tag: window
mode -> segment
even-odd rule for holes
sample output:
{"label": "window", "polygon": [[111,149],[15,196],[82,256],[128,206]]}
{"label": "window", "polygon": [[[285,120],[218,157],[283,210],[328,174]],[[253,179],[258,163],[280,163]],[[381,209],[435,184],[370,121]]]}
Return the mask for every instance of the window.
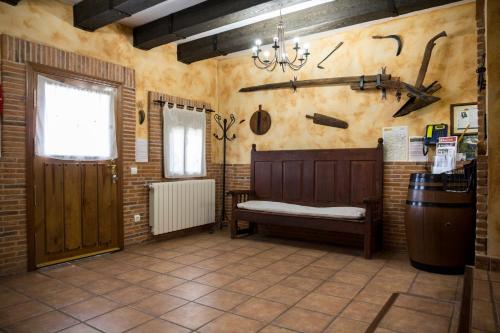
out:
{"label": "window", "polygon": [[170,109],[166,106],[163,111],[164,121],[164,161],[165,177],[169,178],[192,177],[206,176],[205,155],[205,128],[206,126],[205,113],[201,112],[182,110],[176,108]]}
{"label": "window", "polygon": [[73,85],[61,82],[39,75],[37,76],[37,109],[35,151],[36,155],[66,160],[105,160],[117,158],[117,152],[114,109],[116,92],[114,88],[99,85],[83,84]]}

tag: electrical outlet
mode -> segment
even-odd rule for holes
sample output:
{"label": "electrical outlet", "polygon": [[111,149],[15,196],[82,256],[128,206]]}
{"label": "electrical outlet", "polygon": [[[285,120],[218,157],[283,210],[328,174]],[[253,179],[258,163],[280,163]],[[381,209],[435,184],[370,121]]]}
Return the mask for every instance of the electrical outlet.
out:
{"label": "electrical outlet", "polygon": [[132,166],[130,170],[131,170],[131,175],[137,175],[138,171],[138,170],[137,166]]}
{"label": "electrical outlet", "polygon": [[138,214],[134,215],[134,222],[136,223],[140,222],[141,218],[142,217]]}

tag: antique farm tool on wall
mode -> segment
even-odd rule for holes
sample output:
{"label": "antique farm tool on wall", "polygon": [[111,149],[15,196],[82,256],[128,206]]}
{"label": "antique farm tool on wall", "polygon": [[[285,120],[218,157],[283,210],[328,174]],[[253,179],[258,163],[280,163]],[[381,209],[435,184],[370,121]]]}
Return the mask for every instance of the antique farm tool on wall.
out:
{"label": "antique farm tool on wall", "polygon": [[375,36],[372,36],[373,39],[384,39],[388,38],[395,39],[397,42],[397,49],[396,56],[399,56],[402,50],[403,44],[401,37],[398,35],[397,35],[377,36],[379,35]]}
{"label": "antique farm tool on wall", "polygon": [[343,45],[343,42],[340,42],[320,63],[318,63],[317,67],[321,69],[323,69],[325,68],[320,65],[327,60],[335,51]]}
{"label": "antique farm tool on wall", "polygon": [[[441,85],[436,81],[425,87],[423,83],[428,67],[434,46],[437,39],[447,36],[446,32],[444,31],[431,38],[427,44],[422,62],[415,85],[416,88],[421,92],[427,95],[431,95],[435,92],[441,89]],[[434,99],[424,99],[414,94],[409,93],[409,99],[392,117],[399,117],[404,116],[410,113],[434,103],[441,99],[438,97],[434,97]]]}
{"label": "antique farm tool on wall", "polygon": [[349,128],[348,127],[348,123],[339,119],[321,114],[317,113],[314,113],[314,115],[306,115],[306,118],[311,119],[312,119],[314,124],[316,124],[333,127],[345,129]]}
{"label": "antique farm tool on wall", "polygon": [[485,74],[486,70],[485,63],[485,54],[483,54],[482,57],[482,62],[480,66],[480,67],[477,68],[476,72],[478,75],[477,84],[478,88],[478,92],[480,92],[486,88],[486,81]]}
{"label": "antique farm tool on wall", "polygon": [[[223,119],[221,115],[217,113],[214,116],[215,121],[219,127],[222,131],[222,134],[220,136],[215,133],[213,134],[216,139],[223,142],[223,163],[222,186],[222,204],[220,216],[218,222],[220,230],[224,225],[225,227],[224,221],[226,221],[228,217],[226,213],[225,206],[225,202],[226,190],[225,192],[226,184],[226,147],[227,141],[232,141],[236,138],[236,134],[228,135],[229,131],[233,126],[236,122],[236,118],[234,114],[230,114],[229,119],[225,118]],[[239,123],[240,124],[246,120],[242,119]]]}
{"label": "antique farm tool on wall", "polygon": [[258,111],[254,112],[250,120],[250,127],[253,133],[260,135],[267,133],[271,126],[271,118],[270,114],[266,111],[262,109],[262,105],[259,105],[259,107]]}

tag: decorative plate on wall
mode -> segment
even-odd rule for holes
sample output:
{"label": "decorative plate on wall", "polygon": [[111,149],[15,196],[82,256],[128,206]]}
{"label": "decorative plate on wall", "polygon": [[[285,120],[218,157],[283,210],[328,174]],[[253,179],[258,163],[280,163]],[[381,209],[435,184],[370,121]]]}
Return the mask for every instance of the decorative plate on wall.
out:
{"label": "decorative plate on wall", "polygon": [[271,126],[271,119],[270,114],[266,111],[262,109],[262,105],[259,105],[259,110],[253,113],[253,114],[250,120],[250,127],[253,133],[260,135],[267,133]]}

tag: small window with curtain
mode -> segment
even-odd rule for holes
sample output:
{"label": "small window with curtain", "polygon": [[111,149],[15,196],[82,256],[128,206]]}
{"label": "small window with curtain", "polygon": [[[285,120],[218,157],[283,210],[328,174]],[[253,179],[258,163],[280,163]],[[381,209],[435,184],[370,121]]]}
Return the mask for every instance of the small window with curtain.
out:
{"label": "small window with curtain", "polygon": [[117,158],[117,150],[115,120],[115,103],[116,89],[104,86],[87,84],[70,84],[52,79],[38,74],[37,81],[37,105],[38,109],[36,123],[35,154],[39,156],[64,160],[108,160]]}
{"label": "small window with curtain", "polygon": [[205,142],[206,120],[204,112],[184,110],[176,108],[170,109],[165,105],[163,113],[164,125],[164,172],[166,178],[200,177],[206,176],[205,149]]}

